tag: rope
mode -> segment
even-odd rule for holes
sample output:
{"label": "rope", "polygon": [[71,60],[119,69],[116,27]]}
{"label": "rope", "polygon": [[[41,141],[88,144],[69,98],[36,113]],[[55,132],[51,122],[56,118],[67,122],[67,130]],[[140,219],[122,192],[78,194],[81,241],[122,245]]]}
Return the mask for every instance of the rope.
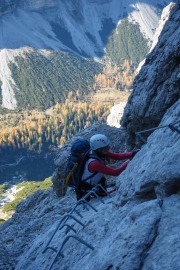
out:
{"label": "rope", "polygon": [[168,127],[173,126],[178,123],[180,123],[180,121],[177,121],[177,122],[170,124],[162,126],[161,126],[154,128],[149,129],[141,131],[135,132],[135,134],[138,133],[138,134],[142,133],[146,133],[146,132],[158,129]]}
{"label": "rope", "polygon": [[135,132],[135,136],[142,142],[145,144],[147,143],[147,140],[140,134],[144,133],[158,129],[168,127],[173,131],[175,131],[180,134],[180,129],[179,129],[176,127],[174,126],[179,123],[180,123],[180,121],[178,121],[171,124],[162,126],[161,126],[154,128],[149,129],[137,132]]}

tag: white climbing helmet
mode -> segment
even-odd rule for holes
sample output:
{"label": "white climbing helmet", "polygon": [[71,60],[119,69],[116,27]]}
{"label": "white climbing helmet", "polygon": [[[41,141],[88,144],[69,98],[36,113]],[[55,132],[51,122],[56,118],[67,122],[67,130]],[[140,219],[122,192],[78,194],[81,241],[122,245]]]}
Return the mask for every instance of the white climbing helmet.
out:
{"label": "white climbing helmet", "polygon": [[100,148],[102,148],[108,146],[110,142],[109,141],[109,140],[105,135],[101,134],[95,134],[97,135],[93,135],[90,139],[90,145],[92,150],[96,150]]}

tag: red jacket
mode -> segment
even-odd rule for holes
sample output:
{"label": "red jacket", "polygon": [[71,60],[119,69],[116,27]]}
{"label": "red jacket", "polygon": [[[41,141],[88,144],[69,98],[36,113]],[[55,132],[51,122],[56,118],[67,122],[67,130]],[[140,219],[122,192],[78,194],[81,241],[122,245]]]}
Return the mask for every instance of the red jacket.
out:
{"label": "red jacket", "polygon": [[[130,161],[131,160],[128,160],[119,167],[115,169],[106,165],[102,164],[100,161],[96,160],[93,161],[89,163],[88,169],[91,173],[95,172],[99,172],[107,175],[114,176],[118,176],[127,166]],[[118,153],[108,152],[107,155],[110,159],[117,160],[123,160],[132,157],[132,152]]]}

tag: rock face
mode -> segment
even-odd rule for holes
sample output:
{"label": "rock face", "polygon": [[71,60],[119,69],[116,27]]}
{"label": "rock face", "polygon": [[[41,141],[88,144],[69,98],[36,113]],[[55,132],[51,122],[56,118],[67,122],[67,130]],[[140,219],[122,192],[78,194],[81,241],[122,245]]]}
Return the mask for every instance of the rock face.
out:
{"label": "rock face", "polygon": [[16,2],[18,1],[14,0],[2,0],[0,4],[0,16],[4,15],[8,13],[11,13],[17,6]]}
{"label": "rock face", "polygon": [[111,126],[113,126],[117,128],[121,127],[120,126],[120,121],[122,117],[124,110],[124,108],[126,104],[126,102],[121,102],[118,104],[114,105],[111,109],[110,113],[107,119],[107,124]]}
{"label": "rock face", "polygon": [[[172,123],[177,123],[175,126],[179,128],[180,124],[180,99],[170,108],[163,118],[161,125],[166,127],[159,129],[157,129],[148,139],[147,145],[144,145],[141,150],[137,155],[137,158],[132,161],[127,170],[126,176],[119,177],[119,185],[120,197],[126,200],[135,196],[141,197],[145,197],[149,196],[152,198],[163,198],[171,195],[177,192],[180,185],[180,161],[179,157],[180,141],[180,133],[171,130],[168,125]],[[136,167],[136,173],[131,171],[131,166]],[[148,157],[145,157],[147,153]]]}
{"label": "rock face", "polygon": [[[66,242],[62,250],[64,258],[60,256],[54,261],[56,254],[52,249],[44,250],[62,218],[75,206],[76,202],[73,190],[69,189],[65,197],[59,200],[52,190],[36,192],[18,205],[16,212],[11,219],[0,226],[0,237],[1,243],[0,252],[1,256],[0,269],[7,270],[20,270],[49,269],[58,270],[60,266],[62,270],[91,269],[133,270],[137,269],[150,270],[168,270],[180,268],[179,254],[180,248],[179,230],[180,222],[179,210],[180,206],[180,169],[179,151],[180,141],[180,135],[176,132],[172,132],[168,127],[155,131],[149,138],[147,143],[129,164],[127,168],[117,179],[118,192],[109,197],[104,198],[104,203],[95,198],[89,202],[96,210],[79,206],[78,211],[82,216],[80,217],[77,213],[73,216],[84,224],[84,228],[72,219],[67,222],[77,233],[65,229],[57,230],[52,240],[48,246],[59,250],[64,240]],[[166,125],[180,118],[180,100],[167,111],[162,120],[161,125]],[[90,134],[90,129],[83,134],[87,139]],[[119,141],[116,141],[115,149],[121,148]],[[84,245],[76,239],[82,240],[92,248]],[[92,133],[100,129],[96,126],[92,128]],[[108,132],[108,127],[100,130]],[[109,127],[109,137],[113,130]],[[118,134],[114,131],[114,136]]]}
{"label": "rock face", "polygon": [[[167,110],[163,107],[164,113],[159,125],[164,127],[159,128],[149,136],[147,142],[129,164],[124,172],[116,178],[117,184],[117,192],[113,193],[111,197],[104,197],[102,202],[99,198],[92,198],[89,205],[79,205],[73,215],[74,218],[69,218],[67,223],[61,223],[66,226],[58,228],[66,214],[70,212],[76,204],[74,191],[69,188],[65,196],[59,199],[51,189],[46,191],[38,191],[19,204],[14,215],[0,226],[0,254],[1,258],[0,269],[7,270],[32,270],[36,269],[71,270],[79,269],[88,270],[115,270],[119,269],[124,270],[180,270],[180,264],[179,256],[180,250],[180,240],[179,236],[180,220],[179,210],[180,206],[180,110],[180,100],[176,100]],[[103,125],[95,125],[84,130],[79,136],[89,139],[94,133],[103,133],[111,138],[113,151],[126,150],[126,133],[123,129],[119,129]],[[65,163],[65,159],[68,155],[71,143],[60,150],[56,163],[57,169],[54,176],[56,180],[61,179]],[[147,76],[144,82],[144,93],[141,98],[141,107],[145,106],[142,98],[147,96],[144,101],[147,106],[147,99],[152,100],[151,92],[146,91],[145,84],[148,89],[152,78]],[[171,90],[177,89],[177,76],[168,73],[172,81]],[[163,86],[161,69],[157,69],[157,79],[161,80],[158,84]],[[154,55],[154,64],[148,67],[154,75],[157,63]],[[179,7],[175,5],[173,9],[174,15],[172,19],[170,16],[170,24],[176,17],[176,13]],[[159,119],[162,114],[162,110],[159,106],[155,109]],[[135,98],[131,98],[134,102],[128,104],[127,108],[135,107]],[[176,122],[175,130],[170,129],[169,124]],[[173,41],[174,32],[167,37]],[[161,47],[163,51],[169,51],[169,47]],[[62,253],[57,256],[56,250]],[[156,92],[157,98],[162,96]],[[152,121],[154,121],[154,115],[152,111]],[[161,54],[160,47],[157,53]],[[164,32],[166,38],[168,33]],[[175,74],[173,68],[171,73]],[[133,125],[133,121],[128,124]],[[139,96],[136,101],[139,102]]]}
{"label": "rock face", "polygon": [[44,9],[49,8],[53,8],[57,6],[58,0],[25,0],[27,1],[21,0],[2,0],[0,3],[0,16],[10,13],[11,13],[18,7],[22,8],[26,10],[32,10],[32,11]]}
{"label": "rock face", "polygon": [[[162,18],[162,24],[165,22],[164,28],[159,36],[157,45],[154,48],[148,55],[143,66],[135,79],[132,93],[128,101],[121,123],[122,126],[126,128],[130,136],[129,144],[132,144],[134,137],[134,132],[135,132],[149,128],[156,127],[160,122],[166,110],[172,106],[180,97],[180,26],[180,5],[170,4],[163,13]],[[167,17],[169,17],[168,21],[166,22]]]}
{"label": "rock face", "polygon": [[53,8],[57,6],[58,0],[30,0],[22,1],[24,0],[19,0],[18,3],[19,7],[21,7],[25,9],[26,10],[32,10],[32,11],[44,9],[51,8]]}

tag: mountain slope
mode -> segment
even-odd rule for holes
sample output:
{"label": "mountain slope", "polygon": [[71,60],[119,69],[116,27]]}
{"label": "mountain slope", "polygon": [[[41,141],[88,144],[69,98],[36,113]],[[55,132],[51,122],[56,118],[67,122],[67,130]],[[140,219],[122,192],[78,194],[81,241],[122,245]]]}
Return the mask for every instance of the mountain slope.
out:
{"label": "mountain slope", "polygon": [[[69,189],[65,197],[57,198],[53,190],[37,192],[18,205],[16,212],[11,219],[0,226],[0,237],[1,243],[0,252],[1,256],[0,267],[4,270],[21,270],[25,269],[30,270],[38,269],[69,270],[82,269],[103,270],[112,269],[131,270],[140,269],[145,270],[154,269],[159,270],[180,269],[179,253],[180,249],[179,229],[180,223],[179,209],[180,205],[180,198],[179,194],[180,186],[180,164],[179,153],[180,137],[178,132],[173,132],[169,127],[170,123],[179,122],[180,110],[180,100],[176,100],[164,113],[160,123],[165,128],[159,128],[150,135],[147,142],[130,162],[126,170],[116,179],[117,185],[117,192],[110,197],[104,198],[104,203],[97,198],[93,198],[90,202],[95,209],[88,206],[88,212],[86,207],[79,205],[78,212],[73,214],[81,223],[76,222],[73,218],[68,220],[68,225],[72,226],[70,230],[66,227],[56,230],[65,214],[69,213],[76,203],[74,191]],[[175,37],[172,29],[179,28],[180,5],[170,5],[171,12],[160,39],[151,55],[160,62],[163,51],[174,51],[170,41]],[[88,139],[98,131],[108,135],[112,143],[112,149],[116,151],[125,151],[127,132],[123,129],[118,129],[103,125],[95,125],[83,131],[78,135]],[[59,152],[56,162],[57,169],[55,173],[57,181],[61,181],[65,162],[70,150],[71,143],[67,143]],[[161,82],[161,69],[156,69],[156,62],[151,61],[148,66],[151,71],[156,71],[159,82]],[[144,80],[144,92],[151,100],[152,94],[146,90],[151,82],[152,77],[148,76]],[[171,77],[172,86],[171,90],[176,89],[176,76]],[[63,258],[60,253],[56,259],[56,251],[62,247]],[[161,102],[161,96],[154,92],[154,96]],[[141,72],[146,70],[146,63],[142,68]],[[161,107],[156,112],[161,116]],[[56,229],[55,237],[49,241]],[[153,122],[153,117],[148,119],[149,123]],[[173,68],[168,71],[174,75]],[[128,105],[135,105],[135,100]],[[49,243],[51,248],[45,250]],[[164,46],[160,46],[165,38]],[[137,98],[137,105],[140,103]],[[138,89],[138,80],[136,86]]]}
{"label": "mountain slope", "polygon": [[76,89],[80,92],[81,96],[86,95],[93,89],[94,76],[101,71],[101,66],[97,63],[90,59],[86,59],[78,57],[72,53],[62,52],[51,53],[49,56],[40,54],[36,52],[24,54],[24,57],[15,57],[15,63],[11,63],[10,67],[14,81],[16,85],[15,94],[17,102],[17,106],[20,108],[32,107],[37,108],[47,108],[52,106],[58,102],[64,102],[69,92]]}
{"label": "mountain slope", "polygon": [[106,56],[108,56],[114,64],[119,65],[123,64],[124,61],[127,60],[135,66],[137,66],[141,61],[141,60],[145,58],[148,50],[148,42],[140,31],[138,24],[132,23],[127,20],[129,19],[123,19],[111,36],[109,38],[108,43],[106,47]]}
{"label": "mountain slope", "polygon": [[[17,55],[22,55],[33,50],[37,53],[41,54],[43,50],[54,51],[58,50],[72,52],[81,56],[93,58],[103,56],[108,38],[121,20],[128,17],[131,23],[137,23],[148,44],[152,42],[153,34],[154,30],[157,26],[160,14],[162,9],[169,1],[162,1],[164,0],[154,1],[146,0],[142,2],[136,2],[135,0],[123,1],[116,0],[96,1],[87,0],[85,1],[72,1],[65,2],[61,0],[35,1],[14,1],[3,1],[0,6],[1,10],[0,25],[0,57],[1,63],[0,68],[1,94],[2,106],[11,109],[16,108],[18,102],[15,96],[15,89],[21,91],[13,79],[9,65]],[[74,85],[72,90],[77,91],[76,86]]]}
{"label": "mountain slope", "polygon": [[[10,13],[1,17],[1,22],[0,26],[2,39],[1,38],[0,48],[14,49],[21,47],[30,46],[39,49],[45,49],[49,48],[56,49],[70,49],[70,46],[65,46],[66,37],[56,34],[56,31],[53,31],[53,25],[58,25],[60,34],[61,28],[72,40],[72,42],[79,52],[84,52],[88,55],[95,55],[95,48],[96,44],[99,51],[103,50],[104,46],[103,40],[104,36],[102,32],[109,27],[109,34],[117,24],[119,20],[128,16],[139,24],[146,37],[152,40],[153,36],[153,31],[156,27],[159,19],[158,16],[162,9],[168,2],[160,0],[158,1],[147,0],[140,2],[136,2],[135,0],[121,1],[115,0],[98,2],[100,1],[69,1],[66,3],[60,0],[52,1],[32,1],[33,0],[24,2],[14,1],[17,5],[15,11],[13,7],[13,13]],[[94,41],[90,40],[87,34],[91,35]],[[52,3],[52,8],[50,9],[50,3]],[[41,2],[41,6],[37,4]]]}

